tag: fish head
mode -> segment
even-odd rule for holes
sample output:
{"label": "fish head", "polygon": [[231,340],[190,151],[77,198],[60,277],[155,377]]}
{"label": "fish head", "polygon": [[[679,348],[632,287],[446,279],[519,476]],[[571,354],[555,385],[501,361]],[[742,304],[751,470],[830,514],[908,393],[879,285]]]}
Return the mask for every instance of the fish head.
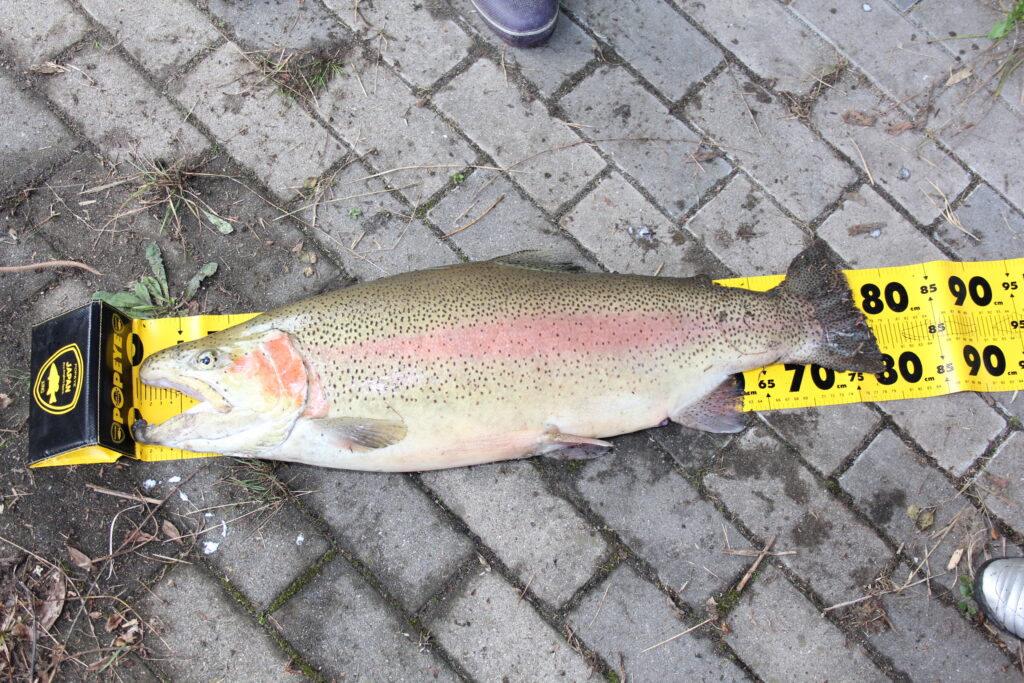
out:
{"label": "fish head", "polygon": [[158,425],[152,425],[140,420],[132,426],[137,441],[187,450],[235,455],[255,455],[280,445],[288,436],[295,421],[304,411],[310,391],[309,373],[300,350],[290,335],[279,330],[271,329],[253,333],[226,331],[159,351],[145,360],[139,368],[139,377],[145,385],[179,391],[198,401],[196,406]]}

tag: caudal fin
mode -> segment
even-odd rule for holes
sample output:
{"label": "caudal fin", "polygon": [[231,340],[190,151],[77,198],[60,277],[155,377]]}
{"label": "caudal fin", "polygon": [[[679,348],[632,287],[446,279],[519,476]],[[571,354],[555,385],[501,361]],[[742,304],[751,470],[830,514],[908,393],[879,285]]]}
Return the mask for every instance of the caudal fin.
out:
{"label": "caudal fin", "polygon": [[834,369],[876,373],[884,371],[881,353],[874,336],[863,315],[855,306],[850,288],[838,262],[825,242],[817,239],[813,244],[795,257],[789,267],[785,281],[777,289],[783,293],[810,304],[823,331],[819,339],[813,340],[802,349],[799,357],[790,360],[805,363],[813,363]]}

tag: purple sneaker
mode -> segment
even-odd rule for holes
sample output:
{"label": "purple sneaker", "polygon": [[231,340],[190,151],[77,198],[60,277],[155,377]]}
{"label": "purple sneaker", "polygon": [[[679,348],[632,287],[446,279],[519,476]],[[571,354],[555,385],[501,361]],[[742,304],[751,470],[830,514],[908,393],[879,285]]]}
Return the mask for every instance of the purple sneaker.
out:
{"label": "purple sneaker", "polygon": [[553,33],[558,15],[558,0],[472,0],[473,5],[490,29],[509,45],[515,47],[532,47],[548,39]]}

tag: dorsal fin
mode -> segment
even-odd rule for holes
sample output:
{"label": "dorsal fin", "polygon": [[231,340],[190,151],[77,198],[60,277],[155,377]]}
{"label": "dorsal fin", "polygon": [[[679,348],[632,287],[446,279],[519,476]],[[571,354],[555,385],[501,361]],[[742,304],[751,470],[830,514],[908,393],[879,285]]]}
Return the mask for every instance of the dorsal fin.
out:
{"label": "dorsal fin", "polygon": [[556,250],[527,250],[509,254],[492,259],[492,262],[504,265],[535,270],[562,272],[578,272],[584,270],[583,267],[573,262],[567,253]]}

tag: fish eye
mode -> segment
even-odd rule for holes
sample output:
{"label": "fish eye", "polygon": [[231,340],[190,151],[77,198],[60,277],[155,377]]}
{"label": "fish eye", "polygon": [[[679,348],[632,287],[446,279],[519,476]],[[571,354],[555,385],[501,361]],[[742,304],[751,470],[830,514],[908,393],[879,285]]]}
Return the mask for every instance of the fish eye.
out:
{"label": "fish eye", "polygon": [[217,357],[216,351],[212,350],[206,350],[201,352],[196,356],[194,361],[196,366],[200,369],[211,369],[216,365]]}

